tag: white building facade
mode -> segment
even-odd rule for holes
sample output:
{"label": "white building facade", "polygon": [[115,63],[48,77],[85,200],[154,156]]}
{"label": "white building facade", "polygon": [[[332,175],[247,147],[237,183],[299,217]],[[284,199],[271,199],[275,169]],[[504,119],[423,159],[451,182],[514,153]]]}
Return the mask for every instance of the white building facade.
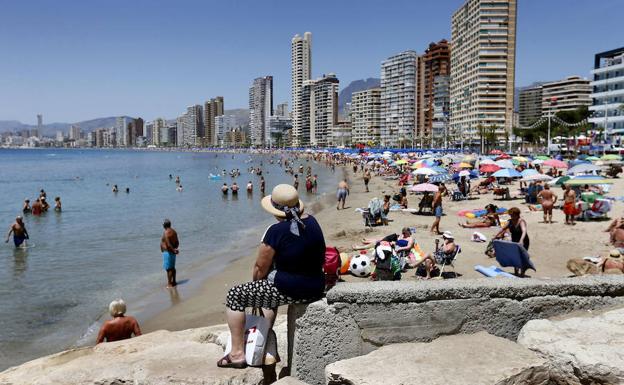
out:
{"label": "white building facade", "polygon": [[588,121],[597,129],[605,129],[607,135],[616,137],[620,142],[624,134],[624,47],[600,53],[595,55],[595,59],[594,68],[591,72],[593,79],[590,84],[592,88],[591,98],[593,103],[589,108],[592,114]]}
{"label": "white building facade", "polygon": [[303,38],[296,34],[291,41],[291,84],[293,135],[293,145],[298,146],[302,145],[301,133],[303,122],[306,118],[302,111],[302,93],[305,82],[310,80],[312,75],[311,40],[313,35],[309,32],[305,32]]}
{"label": "white building facade", "polygon": [[264,77],[256,78],[249,90],[250,132],[251,144],[258,147],[264,147],[270,136],[268,122],[269,117],[273,115],[273,76],[266,76]]}
{"label": "white building facade", "polygon": [[352,131],[351,139],[353,143],[359,143],[379,145],[381,126],[381,97],[382,89],[378,87],[353,93],[350,109],[350,115]]}

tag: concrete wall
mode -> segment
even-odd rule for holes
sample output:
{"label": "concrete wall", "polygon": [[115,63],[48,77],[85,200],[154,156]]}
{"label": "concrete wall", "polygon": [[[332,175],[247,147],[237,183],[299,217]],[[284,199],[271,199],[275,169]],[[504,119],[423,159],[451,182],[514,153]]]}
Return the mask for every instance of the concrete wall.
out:
{"label": "concrete wall", "polygon": [[596,309],[624,304],[624,276],[595,276],[589,277],[544,280],[538,279],[494,279],[394,282],[371,282],[340,284],[329,292],[326,299],[307,305],[292,308],[289,322],[296,325],[290,368],[293,376],[311,384],[324,384],[324,366],[333,362],[365,354],[383,345],[394,343],[432,340],[440,336],[461,333],[472,333],[483,330],[495,335],[515,341],[520,330],[526,322],[533,319],[546,318],[579,310]]}

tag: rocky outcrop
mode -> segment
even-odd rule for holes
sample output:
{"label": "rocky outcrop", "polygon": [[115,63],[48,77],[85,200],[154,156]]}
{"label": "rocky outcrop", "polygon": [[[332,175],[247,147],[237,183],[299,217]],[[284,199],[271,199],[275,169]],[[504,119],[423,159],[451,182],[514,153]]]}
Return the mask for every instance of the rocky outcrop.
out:
{"label": "rocky outcrop", "polygon": [[550,370],[547,360],[525,348],[506,339],[494,336],[484,332],[479,333],[441,337],[429,343],[409,343],[388,345],[366,355],[341,361],[328,365],[325,370],[327,384],[333,385],[396,384],[444,384],[448,385],[459,384],[485,385],[500,384],[510,385],[515,384],[530,384],[535,385],[548,384],[550,380]]}
{"label": "rocky outcrop", "polygon": [[537,320],[529,321],[520,332],[518,339],[518,343],[548,358],[559,372],[558,376],[566,379],[566,384],[624,384],[624,308],[605,312],[601,314],[588,313],[584,316],[578,316],[557,320]]}
{"label": "rocky outcrop", "polygon": [[[262,369],[250,368],[242,370],[217,368],[216,363],[223,355],[223,346],[227,340],[227,325],[217,326],[176,332],[158,331],[127,340],[101,344],[91,347],[70,350],[38,359],[0,373],[0,385],[19,385],[23,384],[36,385],[61,384],[66,385],[119,385],[126,384],[155,385],[168,384],[209,385],[213,384],[226,385],[261,384],[263,379]],[[276,329],[282,357],[286,357],[286,326],[285,317],[280,317],[276,323]]]}

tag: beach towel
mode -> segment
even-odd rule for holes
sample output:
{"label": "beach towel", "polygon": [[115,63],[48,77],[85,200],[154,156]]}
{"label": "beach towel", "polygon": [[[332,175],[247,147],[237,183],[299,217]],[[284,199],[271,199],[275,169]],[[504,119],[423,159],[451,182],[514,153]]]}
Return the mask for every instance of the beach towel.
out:
{"label": "beach towel", "polygon": [[536,271],[535,267],[529,257],[528,253],[523,246],[518,243],[509,241],[499,240],[494,240],[493,245],[496,259],[502,267],[512,267],[524,270],[525,269],[531,269]]}
{"label": "beach towel", "polygon": [[477,265],[474,267],[475,271],[476,271],[488,277],[497,277],[514,278],[518,278],[512,274],[506,272],[498,267],[493,265],[489,267],[485,267],[481,265]]}

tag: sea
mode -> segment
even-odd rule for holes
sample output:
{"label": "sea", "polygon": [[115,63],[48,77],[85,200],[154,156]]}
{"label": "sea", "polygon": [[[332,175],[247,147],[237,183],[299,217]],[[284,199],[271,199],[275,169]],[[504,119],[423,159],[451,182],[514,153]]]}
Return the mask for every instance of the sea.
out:
{"label": "sea", "polygon": [[[144,320],[178,302],[165,287],[166,280],[159,247],[163,219],[169,218],[180,236],[180,251],[177,266],[180,289],[185,293],[238,258],[249,254],[258,244],[263,231],[273,220],[260,206],[259,177],[247,171],[251,167],[262,167],[268,194],[277,183],[293,183],[293,178],[274,162],[284,155],[262,155],[198,152],[62,149],[0,149],[0,229],[7,230],[21,210],[24,199],[35,200],[43,188],[52,207],[56,196],[61,197],[63,212],[57,213],[52,208],[42,216],[25,215],[24,221],[30,236],[27,249],[15,249],[12,240],[0,243],[0,370],[49,354],[69,348],[93,344],[101,322],[108,318],[107,307],[111,300],[122,297],[128,304],[128,313]],[[338,175],[314,161],[299,160],[294,165],[312,166],[312,172],[319,175],[319,190],[317,194],[306,194],[303,179],[299,188],[301,198],[306,202],[320,201],[335,189]],[[237,197],[222,195],[221,186],[235,181],[242,187]],[[242,174],[236,178],[228,176],[211,177],[238,168]],[[248,195],[244,188],[250,180],[254,185],[255,191]],[[182,191],[176,191],[175,177],[180,176]],[[112,186],[116,184],[120,192],[112,193]]]}

